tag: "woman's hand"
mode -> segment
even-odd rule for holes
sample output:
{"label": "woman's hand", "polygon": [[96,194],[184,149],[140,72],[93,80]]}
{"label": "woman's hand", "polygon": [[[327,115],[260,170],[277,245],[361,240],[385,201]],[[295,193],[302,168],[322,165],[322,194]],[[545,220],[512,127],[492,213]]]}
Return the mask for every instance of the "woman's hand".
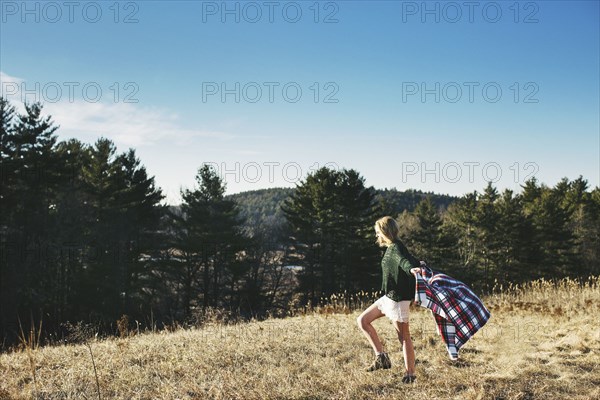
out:
{"label": "woman's hand", "polygon": [[415,275],[418,274],[422,274],[422,270],[419,266],[419,268],[412,268],[410,271],[411,273]]}

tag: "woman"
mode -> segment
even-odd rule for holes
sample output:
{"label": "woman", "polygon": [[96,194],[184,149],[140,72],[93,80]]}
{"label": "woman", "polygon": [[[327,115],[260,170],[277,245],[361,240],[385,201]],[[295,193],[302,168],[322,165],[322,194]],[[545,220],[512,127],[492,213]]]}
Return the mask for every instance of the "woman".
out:
{"label": "woman", "polygon": [[386,216],[376,221],[375,230],[379,246],[387,248],[381,263],[382,269],[382,284],[381,289],[384,295],[362,313],[357,319],[358,325],[369,341],[375,353],[375,361],[366,371],[374,371],[378,369],[388,369],[392,367],[388,355],[384,352],[382,344],[372,324],[373,321],[381,317],[386,316],[392,321],[402,347],[405,366],[405,374],[402,380],[405,383],[411,383],[416,379],[415,372],[415,355],[409,329],[409,306],[415,295],[415,278],[410,269],[419,267],[420,263],[416,258],[411,255],[399,238],[399,226],[393,218]]}

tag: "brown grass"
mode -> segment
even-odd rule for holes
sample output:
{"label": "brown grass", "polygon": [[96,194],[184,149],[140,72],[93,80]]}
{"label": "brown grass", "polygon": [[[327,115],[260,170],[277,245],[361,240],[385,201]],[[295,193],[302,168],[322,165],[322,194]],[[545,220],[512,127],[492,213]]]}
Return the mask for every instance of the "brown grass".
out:
{"label": "brown grass", "polygon": [[[40,348],[0,355],[0,399],[95,399],[101,394],[102,399],[451,399],[600,399],[600,311],[600,279],[596,276],[583,285],[569,279],[556,284],[540,280],[525,286],[503,288],[502,293],[484,298],[493,318],[461,351],[461,362],[453,364],[448,360],[444,345],[436,334],[434,322],[428,311],[414,307],[411,317],[411,329],[417,357],[417,382],[411,386],[402,384],[402,358],[393,327],[385,318],[374,323],[392,360],[393,369],[368,373],[363,370],[372,360],[371,350],[354,321],[359,313],[338,300],[320,309],[320,313],[308,313],[287,318],[227,325],[210,324],[200,329],[150,333],[101,341],[91,339],[87,344]],[[97,369],[99,389],[90,357],[91,348]]]}

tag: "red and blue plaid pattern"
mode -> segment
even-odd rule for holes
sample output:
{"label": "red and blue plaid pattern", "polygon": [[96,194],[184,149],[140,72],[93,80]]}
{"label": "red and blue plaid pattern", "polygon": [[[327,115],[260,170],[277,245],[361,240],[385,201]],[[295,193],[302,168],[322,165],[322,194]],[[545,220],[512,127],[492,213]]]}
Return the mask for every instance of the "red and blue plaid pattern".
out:
{"label": "red and blue plaid pattern", "polygon": [[470,288],[463,283],[447,275],[435,272],[422,263],[421,268],[422,274],[416,274],[416,284],[415,303],[431,310],[438,328],[438,332],[442,337],[446,346],[451,359],[457,359],[459,350],[479,329],[483,327],[490,317],[490,313]]}

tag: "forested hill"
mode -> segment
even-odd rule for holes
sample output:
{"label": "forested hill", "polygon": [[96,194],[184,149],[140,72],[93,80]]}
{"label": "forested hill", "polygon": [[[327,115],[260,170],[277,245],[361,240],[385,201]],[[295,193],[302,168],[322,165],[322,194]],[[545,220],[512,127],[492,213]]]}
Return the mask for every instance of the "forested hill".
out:
{"label": "forested hill", "polygon": [[280,207],[287,198],[292,195],[295,189],[291,188],[270,188],[251,191],[242,192],[226,196],[227,198],[236,202],[240,211],[240,216],[244,219],[246,226],[251,227],[263,226],[264,227],[278,225],[277,221],[281,221],[285,218]]}
{"label": "forested hill", "polygon": [[[284,217],[281,207],[286,198],[293,194],[295,188],[270,188],[233,194],[226,196],[238,204],[241,216],[245,220],[249,230],[254,231],[254,227],[260,226],[265,227],[274,227],[279,226]],[[405,210],[413,211],[419,202],[429,196],[438,209],[444,210],[457,199],[456,197],[415,190],[399,191],[395,189],[376,189],[375,202],[381,210],[381,216],[386,215],[396,216]]]}
{"label": "forested hill", "polygon": [[444,210],[452,203],[458,199],[457,197],[441,194],[436,194],[432,192],[423,192],[419,190],[410,189],[405,191],[399,191],[396,189],[377,189],[375,199],[380,205],[382,209],[382,214],[390,215],[395,217],[399,214],[406,210],[412,212],[423,199],[430,197],[434,205],[440,210]]}

